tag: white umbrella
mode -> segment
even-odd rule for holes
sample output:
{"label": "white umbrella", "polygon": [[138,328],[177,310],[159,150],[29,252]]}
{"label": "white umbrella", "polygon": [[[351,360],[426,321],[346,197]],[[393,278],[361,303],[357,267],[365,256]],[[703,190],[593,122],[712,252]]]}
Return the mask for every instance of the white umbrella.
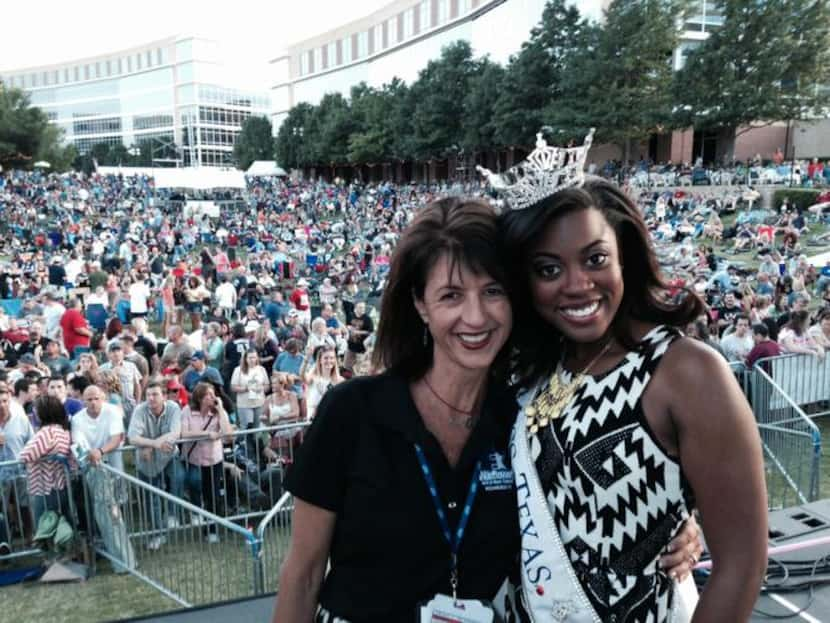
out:
{"label": "white umbrella", "polygon": [[38,161],[33,165],[37,168],[51,168],[51,164],[49,162],[45,161]]}

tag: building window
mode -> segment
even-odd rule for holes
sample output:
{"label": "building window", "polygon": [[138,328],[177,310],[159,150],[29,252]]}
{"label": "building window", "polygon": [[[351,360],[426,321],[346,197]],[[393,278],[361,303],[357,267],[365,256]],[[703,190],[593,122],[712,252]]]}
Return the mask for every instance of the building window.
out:
{"label": "building window", "polygon": [[132,58],[133,57],[130,56],[126,57],[127,65],[127,73],[131,73],[132,71]]}
{"label": "building window", "polygon": [[313,54],[313,61],[312,72],[318,72],[322,70],[322,48],[319,47],[314,49]]}
{"label": "building window", "polygon": [[450,0],[438,0],[438,25],[442,25],[449,21],[450,13]]}
{"label": "building window", "polygon": [[398,31],[397,24],[398,20],[396,16],[393,18],[389,19],[386,23],[388,46],[394,46],[398,41]]}
{"label": "building window", "polygon": [[84,80],[90,80],[90,65],[85,65],[84,68]]}
{"label": "building window", "polygon": [[149,49],[146,53],[146,65],[148,68],[153,66],[152,53]]}
{"label": "building window", "polygon": [[136,69],[137,71],[142,69],[142,56],[139,52],[135,57],[136,61]]}
{"label": "building window", "polygon": [[69,68],[65,68],[63,71],[63,82],[67,84],[70,80],[70,75]]}
{"label": "building window", "polygon": [[300,75],[303,76],[308,75],[309,71],[309,57],[308,53],[303,52],[300,56]]}
{"label": "building window", "polygon": [[75,65],[74,70],[74,81],[76,82],[80,81],[80,67]]}
{"label": "building window", "polygon": [[358,51],[357,52],[357,58],[365,58],[368,54],[368,31],[361,31],[357,36]]}
{"label": "building window", "polygon": [[414,17],[414,9],[408,9],[403,14],[403,39],[406,40],[410,39],[413,35],[414,29],[413,23]]}
{"label": "building window", "polygon": [[342,40],[342,49],[343,63],[346,64],[350,63],[353,59],[353,54],[351,37],[347,37]]}

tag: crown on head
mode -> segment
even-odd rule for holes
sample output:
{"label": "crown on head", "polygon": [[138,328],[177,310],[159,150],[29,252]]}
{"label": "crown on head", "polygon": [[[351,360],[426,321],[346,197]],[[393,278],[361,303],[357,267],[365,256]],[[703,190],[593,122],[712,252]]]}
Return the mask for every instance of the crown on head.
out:
{"label": "crown on head", "polygon": [[592,144],[595,129],[591,128],[582,145],[577,147],[562,148],[549,146],[541,133],[537,133],[536,147],[525,160],[507,171],[502,176],[478,165],[476,169],[487,178],[492,188],[500,194],[510,209],[517,210],[526,208],[555,193],[562,189],[581,186],[584,181],[584,168],[588,152]]}

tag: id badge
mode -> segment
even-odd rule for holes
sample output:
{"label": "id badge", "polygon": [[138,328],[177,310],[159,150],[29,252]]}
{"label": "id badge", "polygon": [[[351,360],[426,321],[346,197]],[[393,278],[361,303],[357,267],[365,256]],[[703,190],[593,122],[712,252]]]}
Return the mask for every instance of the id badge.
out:
{"label": "id badge", "polygon": [[420,623],[491,623],[495,620],[492,608],[478,600],[461,599],[455,600],[448,595],[437,594],[432,600],[420,607]]}

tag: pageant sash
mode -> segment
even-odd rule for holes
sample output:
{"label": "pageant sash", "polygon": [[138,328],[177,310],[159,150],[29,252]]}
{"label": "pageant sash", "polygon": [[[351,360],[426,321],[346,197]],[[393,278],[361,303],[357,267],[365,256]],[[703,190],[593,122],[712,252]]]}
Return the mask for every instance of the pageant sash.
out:
{"label": "pageant sash", "polygon": [[[585,593],[571,565],[543,491],[534,463],[531,459],[523,409],[519,413],[511,436],[510,451],[517,493],[518,512],[521,535],[521,569],[522,591],[521,600],[533,622],[602,623]],[[673,623],[684,623],[690,621],[698,596],[690,574],[680,590],[676,584],[668,620]],[[528,392],[520,401],[522,407],[531,400],[534,392]]]}

